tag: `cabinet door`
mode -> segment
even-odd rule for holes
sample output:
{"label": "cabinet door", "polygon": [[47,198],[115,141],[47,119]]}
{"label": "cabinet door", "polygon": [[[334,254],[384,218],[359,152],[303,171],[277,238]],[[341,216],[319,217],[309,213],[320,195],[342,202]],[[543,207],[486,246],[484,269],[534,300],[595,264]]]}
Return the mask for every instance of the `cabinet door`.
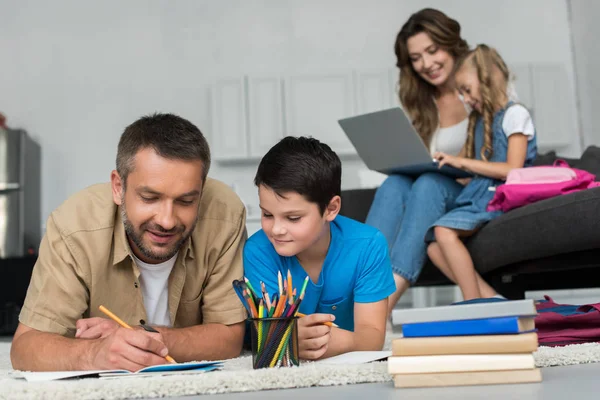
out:
{"label": "cabinet door", "polygon": [[286,120],[287,134],[294,136],[312,136],[326,143],[339,154],[356,154],[356,151],[337,122],[341,118],[349,117],[355,115],[355,106],[352,73],[346,73],[332,74],[317,75],[295,75],[288,78],[284,89],[285,95]]}
{"label": "cabinet door", "polygon": [[529,109],[535,122],[535,107],[533,95],[532,79],[531,64],[518,64],[510,67],[510,69],[514,77],[514,81],[513,83],[520,103],[521,103]]}
{"label": "cabinet door", "polygon": [[282,97],[282,85],[280,77],[249,77],[248,93],[250,116],[249,114],[250,126],[249,136],[250,140],[250,156],[256,158],[260,158],[275,144],[284,136]]}
{"label": "cabinet door", "polygon": [[355,78],[357,93],[358,112],[362,114],[381,110],[393,107],[395,105],[392,100],[393,98],[393,86],[389,70],[385,69],[386,70],[356,71]]}
{"label": "cabinet door", "polygon": [[234,159],[247,158],[249,154],[248,148],[247,127],[246,84],[245,78],[231,78],[218,80],[213,86],[212,101],[213,129],[212,135],[213,157],[216,160],[230,160]]}
{"label": "cabinet door", "polygon": [[538,137],[538,145],[542,151],[557,150],[568,147],[577,141],[578,136],[577,127],[574,116],[572,98],[568,77],[564,66],[559,64],[532,64],[532,81],[534,108],[534,120]]}

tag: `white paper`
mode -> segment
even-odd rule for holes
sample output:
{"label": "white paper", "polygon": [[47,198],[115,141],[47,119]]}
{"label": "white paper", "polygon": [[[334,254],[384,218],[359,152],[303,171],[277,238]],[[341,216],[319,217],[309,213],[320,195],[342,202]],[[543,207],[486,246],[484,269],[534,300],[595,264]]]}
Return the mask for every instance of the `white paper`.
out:
{"label": "white paper", "polygon": [[392,351],[354,351],[329,358],[317,361],[317,363],[326,364],[360,364],[372,362],[386,359],[392,355]]}

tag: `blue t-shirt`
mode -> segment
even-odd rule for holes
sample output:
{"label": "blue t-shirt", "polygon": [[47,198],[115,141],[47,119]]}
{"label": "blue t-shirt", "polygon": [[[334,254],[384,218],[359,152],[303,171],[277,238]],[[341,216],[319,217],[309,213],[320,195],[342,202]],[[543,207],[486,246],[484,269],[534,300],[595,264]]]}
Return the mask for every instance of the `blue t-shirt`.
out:
{"label": "blue t-shirt", "polygon": [[[354,331],[354,303],[368,303],[383,300],[394,292],[395,288],[386,239],[377,229],[342,216],[338,216],[330,224],[331,242],[316,285],[310,278],[299,311],[304,314],[327,313],[335,315],[335,323],[341,328]],[[289,268],[298,296],[307,274],[295,256],[287,257],[278,255],[264,232],[260,230],[250,237],[244,246],[244,266],[245,274],[254,288],[259,288],[262,280],[271,296],[278,292],[278,270],[286,279]]]}

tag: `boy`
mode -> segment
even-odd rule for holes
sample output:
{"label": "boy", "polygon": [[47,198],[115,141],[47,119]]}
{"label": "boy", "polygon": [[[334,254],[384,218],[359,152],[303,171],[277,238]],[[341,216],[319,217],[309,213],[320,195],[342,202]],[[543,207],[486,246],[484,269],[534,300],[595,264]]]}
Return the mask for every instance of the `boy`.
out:
{"label": "boy", "polygon": [[[299,312],[308,315],[298,320],[299,358],[314,360],[356,350],[382,350],[386,328],[387,298],[395,289],[386,240],[376,229],[339,215],[341,200],[341,161],[329,147],[315,139],[302,137],[285,137],[261,159],[254,182],[259,190],[262,229],[248,240],[244,249],[244,262],[245,274],[254,288],[259,288],[262,281],[270,294],[278,293],[278,271],[285,280],[289,270],[298,293],[307,275],[309,280]],[[334,320],[339,328],[324,324]]]}

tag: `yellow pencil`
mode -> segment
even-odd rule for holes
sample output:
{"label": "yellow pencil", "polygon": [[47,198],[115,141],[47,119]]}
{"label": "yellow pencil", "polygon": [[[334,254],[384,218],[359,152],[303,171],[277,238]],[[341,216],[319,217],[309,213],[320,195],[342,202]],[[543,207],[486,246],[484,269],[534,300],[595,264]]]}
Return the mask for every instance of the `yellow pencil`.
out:
{"label": "yellow pencil", "polygon": [[[105,314],[124,328],[129,329],[134,329],[126,323],[113,313],[105,307],[103,305],[99,305],[99,310]],[[170,356],[168,355],[164,357],[164,358],[171,363],[176,363],[176,361]]]}

